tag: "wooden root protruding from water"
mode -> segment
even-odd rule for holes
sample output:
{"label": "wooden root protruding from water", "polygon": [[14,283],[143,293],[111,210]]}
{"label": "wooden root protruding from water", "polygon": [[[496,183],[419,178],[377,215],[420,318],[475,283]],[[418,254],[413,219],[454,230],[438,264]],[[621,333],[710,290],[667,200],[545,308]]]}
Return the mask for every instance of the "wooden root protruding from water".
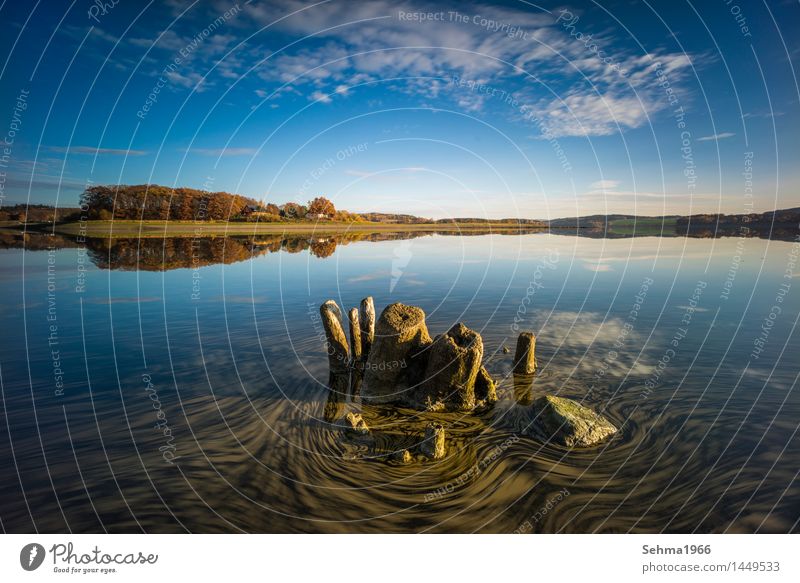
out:
{"label": "wooden root protruding from water", "polygon": [[362,347],[363,345],[359,320],[359,313],[356,308],[352,308],[349,312],[350,350],[353,365],[359,365],[362,358]]}
{"label": "wooden root protruding from water", "polygon": [[349,371],[350,357],[347,337],[342,326],[342,313],[335,301],[327,300],[320,308],[320,314],[325,332],[326,336],[326,344],[331,374],[345,374]]}
{"label": "wooden root protruding from water", "polygon": [[388,306],[384,309],[376,325],[374,342],[366,360],[362,390],[362,396],[375,404],[400,402],[409,398],[409,389],[418,384],[424,372],[425,362],[421,355],[424,348],[432,343],[426,326],[424,310],[417,307],[396,303]]}
{"label": "wooden root protruding from water", "polygon": [[535,346],[535,335],[531,332],[522,332],[519,336],[517,342],[514,360],[514,372],[518,374],[529,375],[534,373],[536,369]]}
{"label": "wooden root protruding from water", "polygon": [[475,381],[482,367],[483,345],[481,335],[458,322],[445,334],[437,336],[427,351],[427,365],[423,382],[417,393],[417,402],[441,403],[447,410],[472,410],[475,406]]}
{"label": "wooden root protruding from water", "polygon": [[361,341],[361,351],[362,359],[366,360],[370,352],[374,340],[376,316],[373,298],[369,296],[361,300],[359,312],[360,333]]}

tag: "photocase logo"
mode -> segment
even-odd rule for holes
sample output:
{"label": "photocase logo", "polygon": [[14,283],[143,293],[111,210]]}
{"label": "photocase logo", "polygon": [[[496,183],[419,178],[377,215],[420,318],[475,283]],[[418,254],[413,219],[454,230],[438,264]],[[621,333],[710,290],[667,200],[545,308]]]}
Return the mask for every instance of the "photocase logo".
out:
{"label": "photocase logo", "polygon": [[45,558],[45,550],[43,546],[37,543],[30,543],[23,547],[20,553],[20,563],[23,569],[27,571],[33,571],[40,567]]}

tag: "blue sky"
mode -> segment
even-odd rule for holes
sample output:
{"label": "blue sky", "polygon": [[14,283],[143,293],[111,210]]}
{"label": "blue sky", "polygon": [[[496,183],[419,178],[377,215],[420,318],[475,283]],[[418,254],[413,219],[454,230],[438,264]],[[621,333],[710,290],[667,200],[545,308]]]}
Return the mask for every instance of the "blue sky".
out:
{"label": "blue sky", "polygon": [[693,212],[745,212],[800,206],[797,60],[800,7],[796,2],[615,2],[593,3],[332,1],[313,3],[292,0],[120,2],[6,2],[1,6],[0,139],[12,137],[1,166],[4,202],[29,201],[73,205],[87,184],[152,183],[236,192],[273,202],[306,201],[320,194],[351,211],[407,212],[430,217],[465,216],[551,218],[593,213],[686,214]]}

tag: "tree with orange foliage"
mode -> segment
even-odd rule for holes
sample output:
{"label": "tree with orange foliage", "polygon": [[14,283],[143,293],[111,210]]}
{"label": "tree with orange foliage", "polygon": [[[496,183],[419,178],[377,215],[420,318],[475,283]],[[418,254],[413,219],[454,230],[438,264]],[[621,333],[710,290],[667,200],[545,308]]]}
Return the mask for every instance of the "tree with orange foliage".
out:
{"label": "tree with orange foliage", "polygon": [[333,216],[336,211],[332,202],[326,198],[320,196],[309,202],[308,212],[313,215],[320,215]]}

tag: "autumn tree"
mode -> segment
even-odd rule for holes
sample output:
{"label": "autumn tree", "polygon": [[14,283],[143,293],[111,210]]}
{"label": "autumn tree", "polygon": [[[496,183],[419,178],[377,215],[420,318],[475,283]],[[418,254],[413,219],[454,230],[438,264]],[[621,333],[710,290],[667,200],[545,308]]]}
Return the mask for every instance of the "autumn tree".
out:
{"label": "autumn tree", "polygon": [[320,196],[309,202],[308,212],[315,215],[322,215],[333,216],[336,211],[332,202],[326,198]]}
{"label": "autumn tree", "polygon": [[292,219],[299,219],[304,218],[308,211],[307,207],[293,202],[288,202],[280,207],[281,216]]}
{"label": "autumn tree", "polygon": [[156,185],[136,185],[94,186],[85,190],[81,197],[81,202],[88,211],[89,218],[98,218],[160,220],[221,220],[226,221],[241,214],[242,209],[247,205],[257,205],[256,200],[225,192],[210,192],[188,188],[172,188]]}
{"label": "autumn tree", "polygon": [[310,252],[315,256],[319,258],[326,258],[332,255],[335,251],[337,244],[334,239],[321,239],[310,242]]}

